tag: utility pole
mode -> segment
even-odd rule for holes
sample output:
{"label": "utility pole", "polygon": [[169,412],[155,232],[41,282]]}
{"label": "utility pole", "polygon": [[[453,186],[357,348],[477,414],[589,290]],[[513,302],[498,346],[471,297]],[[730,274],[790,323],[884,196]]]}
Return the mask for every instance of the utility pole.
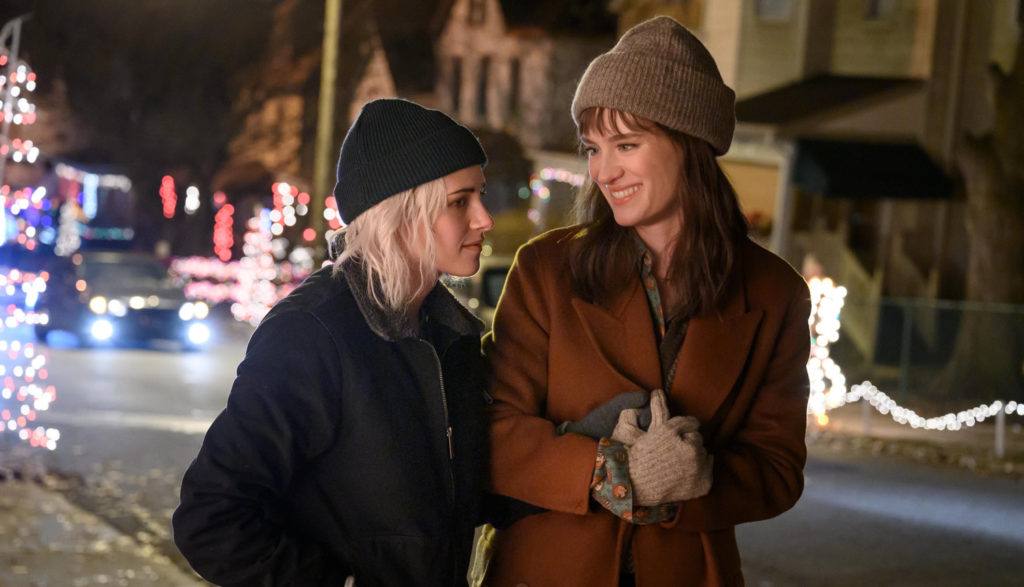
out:
{"label": "utility pole", "polygon": [[325,200],[330,193],[334,167],[335,155],[333,148],[336,89],[338,66],[338,52],[340,41],[340,29],[342,9],[342,0],[326,0],[322,54],[320,90],[315,151],[313,192],[310,204],[311,227],[316,231],[319,245],[314,247],[314,258],[315,266],[319,266],[324,259],[326,248],[326,242],[318,240],[326,234],[326,224],[324,216]]}
{"label": "utility pole", "polygon": [[[17,66],[20,42],[21,26],[25,16],[20,16],[6,23],[0,31],[0,48],[7,47],[10,42],[10,48],[6,70],[6,81],[0,94],[3,104],[2,117],[3,122],[0,128],[0,143],[9,144],[9,136],[13,107],[13,102],[10,95],[11,89],[15,85],[13,81]],[[6,168],[7,156],[0,156],[0,185],[3,185]]]}

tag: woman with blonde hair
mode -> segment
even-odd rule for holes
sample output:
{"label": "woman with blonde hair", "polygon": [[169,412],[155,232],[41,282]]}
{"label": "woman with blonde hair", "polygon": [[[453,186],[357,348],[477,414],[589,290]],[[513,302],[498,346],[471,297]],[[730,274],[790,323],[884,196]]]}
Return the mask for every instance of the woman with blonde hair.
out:
{"label": "woman with blonde hair", "polygon": [[484,232],[493,226],[483,203],[485,154],[475,136],[444,114],[404,100],[388,99],[366,103],[346,136],[340,153],[335,194],[341,217],[348,225],[337,240],[340,250],[334,264],[318,271],[272,309],[252,335],[224,410],[209,428],[200,452],[183,477],[180,504],[173,517],[175,543],[199,575],[220,585],[341,585],[352,578],[358,586],[395,585],[449,586],[465,583],[487,454],[484,385],[479,343],[482,324],[467,312],[438,281],[441,275],[469,276],[477,271]]}
{"label": "woman with blonde hair", "polygon": [[[785,262],[749,240],[735,193],[715,160],[729,149],[734,127],[734,94],[724,83],[710,54],[692,33],[671,18],[659,17],[631,28],[610,51],[592,61],[577,88],[571,111],[589,160],[589,181],[578,197],[581,224],[543,234],[519,249],[483,347],[492,371],[492,490],[540,509],[497,532],[488,580],[494,586],[566,587],[743,585],[735,525],[772,517],[791,507],[802,493],[807,392],[809,291],[803,279]],[[634,405],[637,389],[651,400],[642,410]]]}

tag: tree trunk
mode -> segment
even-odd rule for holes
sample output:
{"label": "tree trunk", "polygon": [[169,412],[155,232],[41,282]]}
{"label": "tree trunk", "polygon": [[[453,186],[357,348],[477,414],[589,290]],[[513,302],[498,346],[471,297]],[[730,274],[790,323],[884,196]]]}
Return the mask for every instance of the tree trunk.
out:
{"label": "tree trunk", "polygon": [[946,390],[952,396],[988,400],[1024,400],[1024,284],[1024,41],[1018,45],[1015,67],[1007,76],[993,67],[994,122],[992,131],[984,137],[964,139],[957,153],[958,165],[965,182],[967,202],[965,221],[969,247],[966,281],[966,297],[969,301],[1016,305],[1017,309],[995,307],[965,311],[953,355],[945,376]]}

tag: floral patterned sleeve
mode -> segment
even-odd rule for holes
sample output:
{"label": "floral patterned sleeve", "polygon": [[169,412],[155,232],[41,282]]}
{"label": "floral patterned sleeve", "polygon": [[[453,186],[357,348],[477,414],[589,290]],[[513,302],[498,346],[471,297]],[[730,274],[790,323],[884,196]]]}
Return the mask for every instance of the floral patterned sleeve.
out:
{"label": "floral patterned sleeve", "polygon": [[594,473],[591,483],[591,494],[595,501],[618,517],[635,524],[655,524],[673,519],[677,510],[677,505],[665,504],[647,507],[634,505],[632,487],[628,470],[628,457],[625,444],[602,437],[599,441]]}

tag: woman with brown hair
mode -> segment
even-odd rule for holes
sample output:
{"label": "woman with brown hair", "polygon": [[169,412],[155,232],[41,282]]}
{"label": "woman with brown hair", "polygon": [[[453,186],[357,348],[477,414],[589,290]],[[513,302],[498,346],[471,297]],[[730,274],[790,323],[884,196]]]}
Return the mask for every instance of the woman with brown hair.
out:
{"label": "woman with brown hair", "polygon": [[[723,82],[711,56],[696,37],[671,18],[659,17],[630,29],[612,50],[594,59],[579,83],[571,110],[589,159],[590,180],[577,199],[581,224],[543,234],[519,250],[484,348],[492,369],[492,490],[544,510],[517,520],[497,534],[488,583],[502,586],[741,585],[743,581],[734,528],[736,524],[769,518],[789,509],[801,495],[805,457],[809,296],[804,280],[784,261],[750,241],[736,195],[715,159],[729,149],[734,127],[734,94]],[[608,412],[637,390],[650,392],[650,424],[640,421],[637,409],[625,409],[604,429],[580,433],[564,422],[589,422],[588,414]]]}

